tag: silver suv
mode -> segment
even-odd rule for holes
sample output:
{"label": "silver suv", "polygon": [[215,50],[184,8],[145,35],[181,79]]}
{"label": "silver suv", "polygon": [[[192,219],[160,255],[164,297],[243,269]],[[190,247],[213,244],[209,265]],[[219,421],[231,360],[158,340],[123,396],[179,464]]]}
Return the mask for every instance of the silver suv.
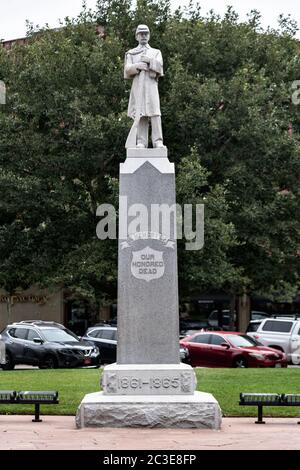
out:
{"label": "silver suv", "polygon": [[256,331],[249,331],[246,333],[264,345],[283,351],[287,356],[288,361],[294,364],[300,365],[300,315],[291,317],[269,318],[261,321]]}

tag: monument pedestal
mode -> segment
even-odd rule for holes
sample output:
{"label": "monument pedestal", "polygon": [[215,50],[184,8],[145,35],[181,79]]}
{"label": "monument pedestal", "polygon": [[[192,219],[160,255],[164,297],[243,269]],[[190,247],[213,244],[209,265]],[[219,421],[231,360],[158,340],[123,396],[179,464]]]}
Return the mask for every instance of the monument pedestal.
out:
{"label": "monument pedestal", "polygon": [[180,363],[179,350],[179,329],[176,224],[175,166],[169,162],[167,148],[149,149],[127,149],[127,160],[120,167],[119,254],[118,281],[118,332],[117,363],[106,367],[103,372],[102,383],[103,392],[86,395],[77,411],[76,422],[77,428],[90,427],[133,427],[202,428],[219,429],[221,425],[221,411],[217,401],[211,394],[196,392],[196,377],[193,369],[188,365]]}
{"label": "monument pedestal", "polygon": [[103,392],[89,394],[85,396],[78,409],[76,417],[76,424],[77,428],[92,427],[130,427],[193,428],[220,429],[222,417],[219,405],[215,398],[210,394],[195,391],[196,385],[196,377],[192,366],[182,364],[129,364],[125,365],[113,364],[105,367],[103,372],[102,381]]}
{"label": "monument pedestal", "polygon": [[101,392],[86,395],[78,409],[76,417],[76,424],[77,428],[91,427],[101,427],[120,428],[124,427],[171,428],[201,428],[218,430],[221,426],[221,411],[217,401],[211,394],[199,392],[195,392],[191,395],[163,395],[119,396],[105,395]]}

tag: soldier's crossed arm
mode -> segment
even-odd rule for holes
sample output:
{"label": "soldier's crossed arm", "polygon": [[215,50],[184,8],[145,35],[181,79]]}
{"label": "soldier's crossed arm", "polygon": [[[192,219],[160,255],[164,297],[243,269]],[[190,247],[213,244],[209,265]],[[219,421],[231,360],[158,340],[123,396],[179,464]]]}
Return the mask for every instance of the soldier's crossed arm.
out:
{"label": "soldier's crossed arm", "polygon": [[160,51],[158,51],[155,57],[150,59],[150,64],[149,66],[150,70],[156,73],[160,76],[163,76],[163,59]]}

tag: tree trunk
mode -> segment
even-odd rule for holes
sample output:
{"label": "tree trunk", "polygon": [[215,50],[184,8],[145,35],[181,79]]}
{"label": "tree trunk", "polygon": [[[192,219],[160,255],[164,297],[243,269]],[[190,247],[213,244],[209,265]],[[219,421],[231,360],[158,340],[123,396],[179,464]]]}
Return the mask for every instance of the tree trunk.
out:
{"label": "tree trunk", "polygon": [[229,311],[229,323],[228,328],[229,326],[229,331],[233,331],[236,330],[236,324],[235,320],[236,310],[236,296],[234,295],[231,296]]}
{"label": "tree trunk", "polygon": [[7,324],[10,324],[11,322],[11,309],[12,305],[11,300],[11,296],[9,296],[7,302],[6,301],[7,313]]}
{"label": "tree trunk", "polygon": [[237,323],[238,331],[245,333],[248,327],[251,315],[251,311],[250,298],[248,294],[244,293],[244,294],[238,297],[237,304]]}

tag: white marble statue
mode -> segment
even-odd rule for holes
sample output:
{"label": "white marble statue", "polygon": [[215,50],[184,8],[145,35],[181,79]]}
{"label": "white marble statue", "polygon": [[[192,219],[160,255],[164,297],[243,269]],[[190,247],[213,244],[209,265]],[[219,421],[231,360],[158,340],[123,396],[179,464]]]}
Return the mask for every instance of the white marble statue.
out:
{"label": "white marble statue", "polygon": [[136,48],[129,50],[126,54],[125,59],[124,78],[133,80],[128,109],[128,116],[135,120],[126,142],[126,148],[148,148],[148,135],[149,123],[151,119],[152,137],[152,143],[154,148],[163,147],[163,140],[161,120],[160,102],[158,88],[158,81],[159,77],[163,76],[163,60],[160,50],[152,48],[148,43],[150,38],[150,32],[148,26],[144,25],[138,25],[136,32],[136,38],[139,44]]}

